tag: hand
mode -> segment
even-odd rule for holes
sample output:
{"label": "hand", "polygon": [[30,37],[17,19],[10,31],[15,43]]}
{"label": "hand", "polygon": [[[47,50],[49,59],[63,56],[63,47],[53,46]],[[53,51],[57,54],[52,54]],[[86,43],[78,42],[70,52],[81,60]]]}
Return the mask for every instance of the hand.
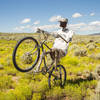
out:
{"label": "hand", "polygon": [[36,32],[39,33],[44,33],[44,30],[42,30],[39,28],[37,28]]}
{"label": "hand", "polygon": [[40,33],[40,28],[37,28],[36,31],[36,33]]}

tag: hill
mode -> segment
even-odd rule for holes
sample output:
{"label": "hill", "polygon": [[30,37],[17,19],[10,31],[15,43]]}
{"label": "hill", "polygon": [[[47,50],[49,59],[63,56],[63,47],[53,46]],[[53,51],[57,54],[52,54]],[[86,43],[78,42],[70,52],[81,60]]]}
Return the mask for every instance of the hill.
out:
{"label": "hill", "polygon": [[89,34],[92,35],[100,35],[100,33],[92,33],[94,34]]}

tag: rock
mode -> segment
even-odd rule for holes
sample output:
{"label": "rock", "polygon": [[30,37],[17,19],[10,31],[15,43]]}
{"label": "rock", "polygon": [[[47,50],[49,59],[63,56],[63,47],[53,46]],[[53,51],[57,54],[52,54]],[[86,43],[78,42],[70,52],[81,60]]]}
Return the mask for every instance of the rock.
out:
{"label": "rock", "polygon": [[4,69],[4,67],[1,63],[0,66],[0,70]]}

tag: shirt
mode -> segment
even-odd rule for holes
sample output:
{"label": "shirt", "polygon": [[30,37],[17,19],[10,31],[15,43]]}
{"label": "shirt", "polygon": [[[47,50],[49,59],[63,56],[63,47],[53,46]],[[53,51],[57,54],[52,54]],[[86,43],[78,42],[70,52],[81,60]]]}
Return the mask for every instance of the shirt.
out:
{"label": "shirt", "polygon": [[53,48],[60,49],[63,51],[64,51],[65,54],[67,54],[67,51],[69,43],[70,37],[71,39],[74,33],[72,30],[65,29],[61,29],[55,32],[53,32],[50,34],[56,37],[57,37],[57,33],[58,34],[63,37],[67,42],[68,40],[68,43],[66,43],[63,39],[59,37],[55,39],[53,46]]}

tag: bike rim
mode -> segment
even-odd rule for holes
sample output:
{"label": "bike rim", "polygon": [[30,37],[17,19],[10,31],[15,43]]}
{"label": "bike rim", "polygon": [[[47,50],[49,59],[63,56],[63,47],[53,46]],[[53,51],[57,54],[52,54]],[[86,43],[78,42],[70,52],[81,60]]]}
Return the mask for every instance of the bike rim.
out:
{"label": "bike rim", "polygon": [[55,86],[59,86],[63,87],[65,83],[66,79],[66,73],[64,68],[60,66],[58,66],[57,69],[53,68],[53,70],[52,70],[50,75],[49,78],[49,87],[51,88]]}
{"label": "bike rim", "polygon": [[15,64],[17,68],[18,69],[22,71],[27,71],[31,69],[33,69],[31,68],[35,66],[32,66],[36,63],[38,56],[39,51],[38,53],[39,50],[38,45],[33,39],[28,38],[26,39],[25,39],[21,41],[20,42],[17,46],[15,52]]}

